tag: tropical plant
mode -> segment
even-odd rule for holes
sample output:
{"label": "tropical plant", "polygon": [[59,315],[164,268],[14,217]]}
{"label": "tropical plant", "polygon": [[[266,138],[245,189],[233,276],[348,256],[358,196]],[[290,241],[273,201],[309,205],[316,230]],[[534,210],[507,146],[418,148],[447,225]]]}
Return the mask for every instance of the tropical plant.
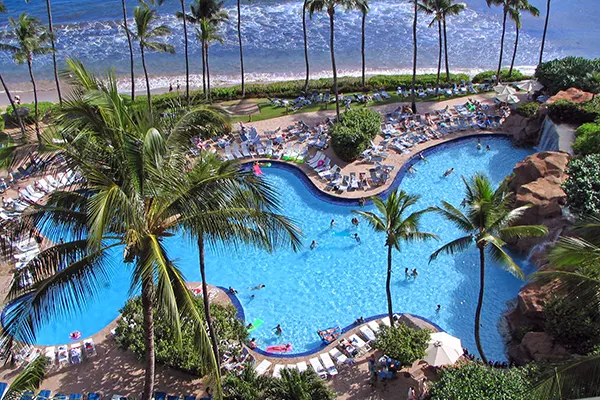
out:
{"label": "tropical plant", "polygon": [[336,155],[345,161],[353,161],[358,158],[368,145],[377,135],[380,131],[381,121],[381,115],[377,112],[368,108],[361,108],[359,109],[352,109],[344,112],[342,120],[338,122],[330,129],[331,139],[331,145]]}
{"label": "tropical plant", "polygon": [[549,93],[554,94],[562,90],[566,90],[573,87],[586,91],[592,91],[596,85],[588,78],[589,74],[600,71],[600,59],[587,59],[580,57],[566,57],[562,59],[555,59],[541,64],[537,66],[535,74],[536,79],[544,86]]}
{"label": "tropical plant", "polygon": [[553,368],[542,376],[533,381],[533,385],[528,388],[527,395],[527,400],[559,400],[589,398],[599,396],[600,394],[600,355],[594,355],[577,359]]}
{"label": "tropical plant", "polygon": [[366,17],[369,11],[368,0],[365,0],[357,2],[357,7],[361,14],[361,55],[362,74],[361,76],[363,89],[365,86],[366,72],[365,51],[365,47],[366,33],[365,29],[366,21]]}
{"label": "tropical plant", "polygon": [[276,400],[334,400],[336,397],[334,393],[322,379],[311,369],[301,372],[295,369],[289,369],[287,368],[281,371],[281,378],[272,380],[272,385],[269,391],[269,399]]}
{"label": "tropical plant", "polygon": [[416,83],[417,61],[418,50],[417,33],[418,11],[419,11],[418,0],[408,0],[414,5],[413,18],[412,30],[413,40],[413,71],[412,75],[411,96],[411,108],[413,113],[417,114],[416,103]]}
{"label": "tropical plant", "polygon": [[245,89],[245,76],[244,72],[243,49],[242,39],[241,26],[241,0],[237,0],[237,29],[239,46],[241,78],[241,97],[244,98],[246,94]]}
{"label": "tropical plant", "polygon": [[134,14],[135,32],[129,31],[133,39],[139,42],[142,62],[146,84],[148,110],[152,112],[152,104],[149,80],[145,57],[145,49],[161,52],[166,52],[174,54],[175,50],[173,46],[162,42],[155,41],[156,38],[167,36],[172,31],[165,25],[160,25],[156,27],[151,27],[158,18],[156,10],[152,9],[148,4],[141,0],[141,5],[135,7]]}
{"label": "tropical plant", "polygon": [[134,64],[134,60],[132,40],[132,35],[128,27],[127,15],[126,0],[121,0],[123,16],[123,24],[122,26],[126,34],[129,51],[130,61],[131,88],[131,98],[132,102],[135,101],[135,87]]}
{"label": "tropical plant", "polygon": [[542,64],[543,60],[543,56],[545,43],[546,36],[549,20],[551,1],[552,0],[547,0],[547,3],[545,20],[542,39],[541,41],[540,54],[538,65]]}
{"label": "tropical plant", "polygon": [[600,124],[594,123],[585,123],[575,130],[575,141],[573,144],[573,149],[576,153],[584,155],[591,154],[600,154]]}
{"label": "tropical plant", "polygon": [[307,0],[306,5],[309,11],[310,18],[312,19],[314,13],[325,11],[329,17],[330,32],[329,43],[331,58],[333,77],[333,88],[335,99],[336,111],[336,115],[338,122],[340,119],[339,96],[337,77],[337,71],[335,58],[334,39],[334,18],[336,9],[341,7],[349,10],[357,8],[365,2],[365,0]]}
{"label": "tropical plant", "polygon": [[524,278],[523,272],[508,253],[504,250],[505,240],[511,239],[546,235],[548,231],[546,227],[541,225],[514,225],[529,206],[520,207],[510,210],[512,197],[507,190],[506,181],[494,190],[489,178],[481,174],[476,174],[468,181],[463,178],[466,194],[465,198],[467,210],[466,214],[444,200],[441,207],[434,207],[430,209],[450,221],[461,231],[466,235],[447,243],[430,256],[430,263],[443,253],[452,255],[458,252],[466,250],[475,244],[479,252],[480,266],[480,283],[478,301],[475,317],[475,339],[478,351],[483,361],[487,363],[480,339],[480,332],[481,324],[480,320],[483,303],[485,278],[485,261],[487,253],[505,269],[517,277]]}
{"label": "tropical plant", "polygon": [[579,158],[572,159],[569,163],[567,170],[568,176],[562,186],[567,196],[567,202],[569,209],[575,213],[583,216],[591,214],[596,214],[600,213],[600,154],[590,154]]}
{"label": "tropical plant", "polygon": [[526,12],[534,16],[539,16],[539,10],[528,2],[528,0],[511,0],[513,1],[509,15],[511,19],[515,22],[515,28],[516,34],[514,48],[509,71],[509,76],[512,76],[512,73],[517,52],[518,44],[519,40],[519,36],[521,25],[521,11]]}
{"label": "tropical plant", "polygon": [[38,106],[37,87],[32,66],[34,55],[43,55],[52,52],[51,48],[45,46],[49,39],[49,36],[45,29],[41,27],[40,22],[37,18],[30,17],[24,13],[19,16],[19,19],[9,18],[9,22],[13,33],[15,37],[16,44],[4,43],[0,45],[0,50],[6,51],[12,54],[14,62],[19,65],[27,63],[30,77],[33,88],[34,99],[36,136],[41,146],[41,134],[38,116]]}
{"label": "tropical plant", "polygon": [[8,400],[16,400],[21,399],[29,393],[37,390],[40,386],[44,379],[48,362],[47,358],[40,356],[27,365],[12,381],[4,393],[2,398]]}
{"label": "tropical plant", "polygon": [[403,323],[400,323],[392,327],[382,326],[380,330],[377,334],[373,345],[384,354],[399,362],[403,365],[410,365],[414,362],[425,357],[428,345],[432,331],[428,329],[414,329]]}
{"label": "tropical plant", "polygon": [[305,67],[306,71],[306,75],[303,92],[305,93],[305,96],[308,96],[308,90],[310,74],[308,48],[307,29],[306,24],[307,0],[303,0],[302,17],[303,41],[304,47]]}
{"label": "tropical plant", "polygon": [[385,201],[378,197],[373,197],[372,200],[378,212],[363,211],[353,210],[352,212],[357,214],[366,219],[369,224],[375,231],[384,233],[386,237],[385,242],[387,249],[387,270],[386,289],[388,316],[392,327],[394,326],[392,298],[391,293],[392,255],[394,249],[400,251],[402,242],[417,242],[432,239],[438,239],[435,234],[420,231],[420,222],[421,216],[430,210],[419,210],[406,215],[411,207],[415,206],[421,196],[410,195],[403,191],[398,191],[396,188],[388,197]]}
{"label": "tropical plant", "polygon": [[540,105],[541,104],[536,101],[532,101],[524,103],[519,104],[519,105],[516,110],[517,114],[518,114],[526,118],[531,118],[537,116],[540,109]]}
{"label": "tropical plant", "polygon": [[197,38],[202,44],[205,64],[206,66],[206,75],[207,89],[206,94],[207,100],[211,101],[210,88],[210,79],[209,56],[209,47],[215,42],[223,43],[223,38],[218,32],[217,28],[214,24],[207,20],[202,20],[200,23],[200,30],[196,29],[196,34]]}
{"label": "tropical plant", "polygon": [[254,368],[245,368],[240,375],[231,373],[226,375],[223,382],[223,392],[225,400],[264,400],[268,399],[268,394],[270,389],[273,385],[274,377],[265,375],[258,376]]}

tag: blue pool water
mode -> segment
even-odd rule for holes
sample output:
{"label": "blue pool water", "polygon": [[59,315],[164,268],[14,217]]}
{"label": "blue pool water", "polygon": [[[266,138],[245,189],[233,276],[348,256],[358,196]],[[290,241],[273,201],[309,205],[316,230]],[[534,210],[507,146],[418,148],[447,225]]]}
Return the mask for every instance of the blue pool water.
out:
{"label": "blue pool water", "polygon": [[[360,316],[366,317],[386,312],[385,290],[386,256],[383,235],[375,234],[363,221],[357,229],[351,225],[351,210],[358,207],[335,205],[319,198],[306,188],[307,183],[287,169],[263,168],[266,178],[279,190],[285,214],[297,222],[305,234],[305,247],[296,253],[286,249],[271,254],[252,248],[241,248],[237,250],[211,249],[207,254],[207,278],[210,284],[236,288],[248,322],[258,317],[266,322],[253,333],[263,349],[269,345],[291,342],[295,353],[314,349],[321,345],[315,330],[338,325],[347,326]],[[395,252],[392,291],[395,311],[413,313],[427,318],[448,332],[461,338],[466,347],[474,350],[473,323],[478,291],[478,258],[475,250],[452,257],[444,256],[428,265],[428,256],[440,246],[460,234],[453,226],[436,215],[425,215],[422,229],[440,235],[440,241],[404,245],[400,253]],[[463,198],[462,176],[469,176],[476,172],[486,172],[497,185],[511,171],[514,165],[533,151],[526,149],[513,148],[508,140],[501,138],[485,138],[482,145],[491,145],[491,151],[476,150],[476,139],[460,141],[428,154],[428,163],[419,160],[415,165],[417,173],[403,178],[399,186],[407,192],[422,195],[417,208],[439,205],[442,199],[458,206]],[[104,289],[83,315],[70,315],[47,324],[38,335],[38,343],[47,345],[65,343],[71,330],[80,330],[85,337],[96,333],[115,318],[128,296],[130,267],[118,265],[112,283]],[[523,283],[490,262],[488,266],[482,324],[482,341],[489,359],[504,359],[504,348],[499,331],[500,316]],[[199,281],[197,250],[179,236],[166,241],[170,256],[175,259],[189,281]],[[405,280],[404,267],[419,269],[417,280]],[[284,332],[280,339],[270,330],[280,323]],[[361,245],[343,233],[359,233]],[[456,173],[446,178],[440,176],[452,166]],[[527,274],[532,269],[523,259],[519,263]],[[267,287],[253,292],[247,289],[262,283]],[[309,245],[313,239],[320,243],[316,249],[310,250]],[[336,219],[335,229],[330,229],[331,219]],[[437,303],[442,306],[441,312],[435,313]],[[115,260],[120,257],[121,251],[115,251]]]}

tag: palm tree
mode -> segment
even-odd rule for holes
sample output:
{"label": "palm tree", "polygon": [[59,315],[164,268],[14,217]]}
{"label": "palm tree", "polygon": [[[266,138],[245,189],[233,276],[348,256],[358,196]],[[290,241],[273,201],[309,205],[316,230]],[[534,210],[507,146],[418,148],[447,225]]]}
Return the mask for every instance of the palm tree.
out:
{"label": "palm tree", "polygon": [[365,72],[366,68],[365,59],[365,43],[366,33],[365,31],[366,17],[369,10],[368,0],[364,0],[357,3],[357,7],[360,12],[362,17],[361,20],[361,49],[362,71],[362,81],[361,81],[363,89],[365,88]]}
{"label": "palm tree", "polygon": [[348,10],[358,8],[360,3],[361,5],[366,0],[307,0],[306,5],[309,11],[310,18],[312,19],[314,13],[319,12],[326,11],[329,17],[330,27],[330,48],[333,76],[333,86],[335,98],[336,110],[336,115],[338,122],[340,118],[337,78],[337,71],[335,59],[334,40],[334,17],[336,8],[341,7]]}
{"label": "palm tree", "polygon": [[134,65],[134,60],[132,40],[130,31],[128,27],[127,17],[126,0],[121,0],[122,5],[123,19],[123,27],[125,31],[127,39],[129,49],[130,61],[131,87],[131,93],[132,103],[135,99],[135,88]]}
{"label": "palm tree", "polygon": [[509,77],[512,76],[512,73],[516,56],[519,39],[519,34],[521,26],[521,11],[527,12],[534,16],[539,16],[539,10],[528,2],[528,0],[513,0],[514,3],[513,7],[509,13],[510,18],[515,22],[516,34],[514,48],[509,71]]}
{"label": "palm tree", "polygon": [[264,375],[258,376],[254,368],[244,368],[239,376],[236,374],[227,374],[224,379],[223,384],[223,392],[225,400],[263,400],[268,399],[268,392],[272,386],[274,378],[271,376]]}
{"label": "palm tree", "polygon": [[412,86],[411,105],[413,113],[417,114],[416,103],[416,83],[417,61],[417,55],[418,51],[417,46],[417,33],[418,11],[419,9],[417,0],[408,0],[413,3],[414,7],[414,11],[412,28],[413,38],[413,63]]}
{"label": "palm tree", "polygon": [[430,22],[429,27],[432,27],[437,21],[438,31],[439,48],[438,63],[437,75],[436,82],[436,93],[439,93],[439,85],[441,70],[443,45],[442,40],[442,25],[444,4],[446,3],[446,0],[426,0],[422,3],[419,3],[418,8],[419,6],[420,11],[424,12],[429,15],[433,15],[434,17],[432,21]]}
{"label": "palm tree", "polygon": [[307,35],[306,18],[307,4],[308,0],[303,0],[302,21],[303,34],[304,46],[304,50],[306,74],[304,89],[305,96],[308,96],[309,76],[310,76],[309,69],[308,45]]}
{"label": "palm tree", "polygon": [[[185,58],[186,80],[186,105],[190,106],[189,105],[190,98],[189,89],[189,67],[188,46],[187,23],[186,18],[182,17],[183,26],[184,32],[184,46]],[[185,16],[185,0],[180,0],[181,8],[181,14]]]}
{"label": "palm tree", "polygon": [[499,60],[496,77],[496,83],[499,83],[501,79],[500,72],[501,74],[501,69],[503,57],[504,42],[506,27],[506,23],[507,17],[510,12],[511,8],[511,3],[515,0],[485,0],[489,8],[493,5],[503,6],[503,16],[502,31],[500,45],[500,49]]}
{"label": "palm tree", "polygon": [[3,395],[3,399],[10,400],[17,400],[23,398],[27,392],[34,392],[39,388],[45,376],[47,366],[48,362],[46,357],[38,357],[30,363],[16,376]]}
{"label": "palm tree", "polygon": [[385,233],[386,237],[385,245],[387,248],[387,272],[386,289],[388,312],[388,316],[393,327],[393,312],[391,292],[392,256],[392,250],[401,251],[400,242],[413,242],[431,239],[438,239],[435,234],[420,231],[420,222],[421,216],[430,210],[422,210],[414,212],[405,217],[408,209],[416,204],[421,196],[410,195],[403,191],[394,190],[389,196],[385,202],[378,197],[372,197],[373,203],[379,212],[379,214],[373,212],[352,210],[352,212],[357,214],[366,219],[369,224],[375,231]]}
{"label": "palm tree", "polygon": [[162,42],[153,41],[157,38],[167,36],[171,31],[166,25],[162,25],[152,28],[151,25],[159,18],[155,10],[150,8],[147,3],[141,1],[141,5],[134,8],[134,20],[136,31],[131,33],[133,39],[139,42],[141,54],[142,64],[145,76],[148,106],[148,110],[151,111],[152,107],[149,81],[145,58],[145,49],[161,52],[166,52],[174,54],[175,50],[173,46]]}
{"label": "palm tree", "polygon": [[450,78],[449,66],[448,55],[446,21],[446,17],[450,15],[459,15],[466,7],[466,3],[454,3],[455,0],[444,0],[444,6],[442,10],[442,18],[444,38],[445,54],[446,80],[449,82]]}
{"label": "palm tree", "polygon": [[547,30],[548,26],[550,11],[551,0],[547,0],[547,4],[545,21],[542,39],[541,43],[540,54],[538,65],[542,63],[543,59],[544,48]]}
{"label": "palm tree", "polygon": [[200,30],[197,29],[196,32],[197,39],[202,43],[203,51],[204,58],[206,67],[206,73],[207,87],[206,96],[207,100],[211,101],[210,90],[210,80],[209,57],[209,48],[212,43],[217,42],[222,43],[224,42],[222,36],[218,32],[217,26],[211,22],[205,19],[200,22]]}
{"label": "palm tree", "polygon": [[19,65],[27,63],[29,73],[33,88],[34,97],[35,119],[36,135],[39,143],[41,146],[41,135],[38,116],[39,111],[38,107],[37,88],[32,68],[33,56],[47,54],[52,52],[51,48],[45,46],[49,39],[47,31],[41,27],[40,22],[37,18],[29,17],[26,13],[22,13],[17,21],[11,17],[9,20],[16,41],[16,45],[10,44],[0,44],[0,49],[12,53],[14,62]]}
{"label": "palm tree", "polygon": [[305,399],[318,400],[332,400],[336,398],[335,395],[328,386],[312,369],[301,372],[295,369],[286,369],[282,370],[281,379],[273,379],[272,386],[269,391],[271,399],[284,400],[301,400]]}
{"label": "palm tree", "polygon": [[546,227],[541,225],[513,225],[521,217],[527,206],[519,207],[510,211],[511,198],[504,183],[494,190],[490,181],[485,175],[475,174],[469,182],[463,178],[466,191],[466,214],[444,200],[441,207],[434,207],[430,209],[456,225],[465,235],[446,244],[432,254],[430,258],[430,262],[436,259],[440,254],[445,253],[452,255],[457,252],[466,250],[474,243],[479,251],[480,265],[480,287],[475,319],[475,339],[478,351],[483,362],[488,364],[480,340],[480,320],[483,303],[485,278],[485,259],[486,251],[509,272],[522,279],[524,274],[508,253],[503,249],[506,239],[539,236],[545,236],[548,231]]}
{"label": "palm tree", "polygon": [[237,29],[239,46],[240,60],[241,78],[241,82],[242,98],[246,97],[245,96],[245,84],[244,69],[243,52],[243,48],[241,30],[241,0],[237,0]]}

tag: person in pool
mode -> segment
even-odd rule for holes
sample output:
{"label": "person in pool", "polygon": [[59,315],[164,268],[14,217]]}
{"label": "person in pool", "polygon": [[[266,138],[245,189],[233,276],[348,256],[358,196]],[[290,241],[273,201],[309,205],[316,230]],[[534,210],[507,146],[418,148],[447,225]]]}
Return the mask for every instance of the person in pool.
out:
{"label": "person in pool", "polygon": [[282,329],[279,323],[275,328],[271,329],[276,332],[274,333],[279,336],[282,334]]}
{"label": "person in pool", "polygon": [[354,217],[351,221],[353,225],[358,226],[360,222],[358,218]]}
{"label": "person in pool", "polygon": [[249,323],[246,327],[246,329],[250,329],[254,328],[254,327],[252,323]]}
{"label": "person in pool", "polygon": [[236,290],[231,286],[228,288],[228,292],[231,294],[236,294],[239,292]]}
{"label": "person in pool", "polygon": [[410,272],[408,267],[406,267],[405,270],[405,278],[408,278],[406,279],[410,278]]}
{"label": "person in pool", "polygon": [[486,151],[492,150],[491,149],[490,145],[486,145]]}
{"label": "person in pool", "polygon": [[316,248],[318,244],[319,243],[313,240],[310,246],[311,251],[312,250]]}
{"label": "person in pool", "polygon": [[358,237],[358,233],[355,233],[353,237],[359,245],[361,242],[361,240],[359,236]]}
{"label": "person in pool", "polygon": [[443,175],[445,177],[446,177],[453,173],[454,172],[454,168],[451,168],[447,170]]}
{"label": "person in pool", "polygon": [[440,312],[441,310],[441,306],[442,305],[438,304],[436,310],[436,312]]}
{"label": "person in pool", "polygon": [[423,153],[419,153],[419,157],[422,161],[427,162],[428,162],[427,158],[424,157]]}
{"label": "person in pool", "polygon": [[478,139],[477,144],[477,149],[480,150],[481,150],[482,146],[481,141],[482,140]]}
{"label": "person in pool", "polygon": [[264,284],[260,284],[256,286],[250,288],[250,290],[259,290],[265,287],[265,285]]}
{"label": "person in pool", "polygon": [[414,166],[410,166],[408,169],[408,172],[412,174],[415,174],[416,172],[416,168],[415,170]]}
{"label": "person in pool", "polygon": [[330,223],[330,228],[334,228],[335,224],[335,220],[333,218]]}
{"label": "person in pool", "polygon": [[256,340],[257,339],[253,338],[249,341],[248,346],[251,349],[255,349],[257,346]]}
{"label": "person in pool", "polygon": [[412,271],[412,277],[416,279],[416,278],[418,275],[417,269],[415,267]]}

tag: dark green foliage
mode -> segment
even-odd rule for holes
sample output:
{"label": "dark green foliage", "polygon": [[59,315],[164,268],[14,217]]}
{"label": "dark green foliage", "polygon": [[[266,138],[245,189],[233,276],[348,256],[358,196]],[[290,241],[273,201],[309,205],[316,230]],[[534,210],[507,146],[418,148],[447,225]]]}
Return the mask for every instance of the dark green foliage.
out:
{"label": "dark green foliage", "polygon": [[573,145],[573,148],[577,153],[585,155],[590,154],[596,154],[600,153],[600,124],[592,123],[587,123],[582,125],[575,131],[576,139]]}
{"label": "dark green foliage", "polygon": [[530,118],[536,116],[540,108],[540,104],[536,101],[532,101],[532,102],[525,103],[521,103],[517,108],[517,113],[522,116],[526,118]]}
{"label": "dark green foliage", "polygon": [[[39,121],[46,121],[50,118],[51,114],[59,105],[49,102],[38,102],[39,114]],[[35,122],[35,108],[34,104],[21,104],[16,108],[24,107],[30,110],[29,114],[23,118],[23,122],[27,124]],[[7,116],[7,120],[11,122],[11,124],[17,124],[18,121],[14,113],[14,110],[12,106],[8,106],[6,116]]]}
{"label": "dark green foliage", "polygon": [[482,399],[505,400],[524,400],[528,399],[527,393],[530,389],[532,383],[539,375],[539,369],[532,365],[520,368],[502,369],[491,368],[479,363],[469,363],[461,366],[444,368],[438,381],[432,382],[430,392],[432,400],[469,400]]}
{"label": "dark green foliage", "polygon": [[574,87],[585,91],[589,91],[593,92],[596,87],[596,83],[590,78],[589,74],[600,71],[600,59],[595,59],[591,60],[580,57],[568,57],[561,59],[557,59],[540,64],[537,68],[535,74],[536,79],[545,86],[551,94],[555,94],[559,91],[568,89]]}
{"label": "dark green foliage", "polygon": [[[526,80],[532,77],[522,74],[519,70],[513,69],[512,76],[509,77],[508,70],[508,69],[501,70],[501,81],[506,82]],[[475,83],[483,83],[486,79],[490,81],[492,80],[492,76],[496,75],[497,71],[493,70],[494,71],[486,71],[479,73],[473,77],[472,82]]]}
{"label": "dark green foliage", "polygon": [[[178,349],[175,337],[175,328],[168,323],[157,311],[155,317],[155,341],[156,361],[162,364],[200,376],[205,375],[208,371],[194,347],[194,333],[189,324],[182,323],[182,346]],[[136,297],[128,301],[120,311],[122,317],[119,321],[116,330],[116,340],[119,345],[132,351],[140,360],[144,358],[145,347],[144,342],[142,307],[140,298]],[[210,306],[213,323],[219,340],[242,341],[247,340],[247,332],[242,321],[236,318],[236,310],[234,306],[211,303]],[[202,298],[197,296],[195,300],[199,311],[203,314]]]}
{"label": "dark green foliage", "polygon": [[596,213],[600,213],[600,154],[594,154],[571,160],[566,171],[569,176],[563,184],[563,188],[567,196],[567,202],[571,210],[582,215]]}
{"label": "dark green foliage", "polygon": [[402,323],[397,323],[393,328],[389,327],[383,326],[378,334],[374,343],[374,347],[380,350],[393,359],[398,361],[403,365],[410,365],[415,361],[424,357],[426,353],[427,346],[430,339],[431,330],[425,329],[414,329]]}
{"label": "dark green foliage", "polygon": [[381,130],[381,115],[376,111],[366,108],[360,108],[347,111],[342,114],[341,121],[335,124],[330,130],[331,138],[331,144],[334,151],[343,161],[355,161],[359,156],[369,145],[369,141],[374,139]]}
{"label": "dark green foliage", "polygon": [[594,121],[600,117],[600,98],[596,97],[595,99],[582,103],[576,103],[566,100],[560,100],[554,103],[548,105],[548,113],[554,122],[562,122],[576,124],[580,124]]}
{"label": "dark green foliage", "polygon": [[545,325],[545,331],[549,334],[559,343],[568,349],[582,355],[586,354],[594,350],[600,343],[600,320],[595,316],[589,312],[589,308],[582,307],[577,298],[563,297],[555,296],[544,305]]}
{"label": "dark green foliage", "polygon": [[5,124],[4,118],[1,115],[0,118],[0,133],[3,133],[4,132]]}

